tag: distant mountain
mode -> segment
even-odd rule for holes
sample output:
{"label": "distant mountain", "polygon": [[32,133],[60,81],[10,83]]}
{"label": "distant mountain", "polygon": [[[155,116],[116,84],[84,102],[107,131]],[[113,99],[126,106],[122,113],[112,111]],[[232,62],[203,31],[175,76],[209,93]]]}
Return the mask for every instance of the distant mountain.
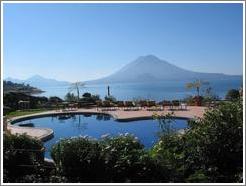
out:
{"label": "distant mountain", "polygon": [[35,75],[27,79],[23,80],[16,79],[12,78],[7,78],[4,80],[9,81],[10,81],[14,83],[20,83],[29,84],[31,86],[37,87],[42,89],[44,87],[49,87],[62,86],[66,86],[70,84],[70,82],[64,81],[60,81],[53,79],[45,78],[39,75]]}
{"label": "distant mountain", "polygon": [[134,82],[148,82],[166,80],[183,80],[206,79],[208,80],[213,79],[224,79],[228,78],[241,77],[239,76],[226,75],[221,73],[204,73],[196,72],[184,69],[176,66],[164,60],[162,60],[153,55],[149,55],[145,56],[141,56],[134,61],[128,64],[122,68],[118,71],[106,77],[99,79],[86,82],[89,83],[120,83],[127,82],[125,83]]}

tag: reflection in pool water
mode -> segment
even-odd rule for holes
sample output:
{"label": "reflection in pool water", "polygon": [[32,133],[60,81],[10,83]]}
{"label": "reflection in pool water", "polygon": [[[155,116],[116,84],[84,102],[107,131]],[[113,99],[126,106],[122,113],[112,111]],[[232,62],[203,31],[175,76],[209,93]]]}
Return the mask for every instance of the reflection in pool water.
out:
{"label": "reflection in pool water", "polygon": [[[123,133],[127,133],[134,134],[146,148],[151,148],[158,139],[158,132],[160,131],[160,127],[158,121],[150,119],[148,120],[142,120],[126,122],[120,122],[113,119],[110,115],[100,114],[76,114],[72,115],[64,115],[60,116],[44,117],[27,120],[14,124],[17,125],[28,123],[33,123],[35,127],[42,127],[49,128],[53,129],[54,133],[54,137],[48,141],[43,144],[46,148],[46,152],[45,156],[50,159],[50,150],[52,145],[62,138],[67,138],[77,136],[82,136],[87,135],[99,139],[103,135],[108,134],[112,136],[117,135]],[[187,120],[179,119],[174,119],[173,122],[173,128],[177,129],[182,129],[187,127]]]}

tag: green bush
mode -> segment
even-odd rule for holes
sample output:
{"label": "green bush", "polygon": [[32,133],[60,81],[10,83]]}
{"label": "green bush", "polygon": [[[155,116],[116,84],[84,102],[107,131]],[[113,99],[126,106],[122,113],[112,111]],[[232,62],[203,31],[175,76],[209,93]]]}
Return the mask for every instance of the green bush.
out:
{"label": "green bush", "polygon": [[65,97],[65,101],[72,102],[73,102],[77,101],[77,97],[72,93],[71,94],[70,92],[66,94]]}
{"label": "green bush", "polygon": [[55,162],[60,175],[65,177],[70,182],[160,182],[163,176],[161,167],[157,163],[143,148],[143,145],[131,135],[122,135],[117,137],[107,138],[103,138],[102,140],[98,141],[83,137],[61,140],[60,142],[53,146],[51,155]]}
{"label": "green bush", "polygon": [[92,95],[90,95],[92,94],[87,92],[82,95],[82,96],[86,98],[91,98]]}
{"label": "green bush", "polygon": [[207,111],[202,119],[194,120],[189,121],[189,129],[182,135],[173,133],[162,135],[159,142],[152,148],[151,153],[154,158],[164,167],[168,168],[171,179],[168,181],[175,182],[242,182],[243,158],[243,110],[242,101],[238,101],[236,102],[228,102],[222,103],[215,109]]}
{"label": "green bush", "polygon": [[130,181],[132,176],[134,170],[133,169],[134,163],[138,161],[138,159],[143,153],[143,145],[138,142],[133,136],[127,135],[120,135],[122,136],[118,136],[111,138],[106,138],[101,142],[102,146],[102,156],[104,157],[106,170],[108,177],[109,180],[113,182],[123,182]]}
{"label": "green bush", "polygon": [[39,140],[33,139],[25,135],[18,135],[4,134],[3,143],[3,158],[4,178],[4,182],[33,182],[32,178],[36,177],[35,178],[36,181],[42,180],[42,167],[44,159],[44,151],[43,144]]}
{"label": "green bush", "polygon": [[94,140],[84,137],[80,137],[76,138],[64,139],[60,141],[52,147],[51,155],[56,164],[57,168],[62,176],[65,176],[69,182],[100,182],[104,181],[104,163],[101,157],[101,148],[98,141]]}
{"label": "green bush", "polygon": [[208,182],[237,182],[237,175],[242,172],[243,158],[243,109],[241,100],[233,103],[223,103],[217,108],[213,110],[207,111],[202,119],[195,121],[190,121],[190,130],[184,135],[185,145],[186,171],[187,175],[193,174],[197,171],[202,171],[208,178]]}
{"label": "green bush", "polygon": [[110,138],[105,138],[101,141],[102,149],[102,155],[105,161],[106,173],[108,177],[108,181],[113,182],[160,182],[166,180],[167,176],[161,166],[157,164],[157,161],[151,157],[147,151],[145,150],[143,145],[139,142],[137,138],[132,135],[128,134],[117,136]]}
{"label": "green bush", "polygon": [[113,103],[117,102],[117,100],[114,96],[110,95],[111,96],[105,96],[105,100],[108,101],[113,102]]}
{"label": "green bush", "polygon": [[228,100],[232,101],[240,98],[240,94],[239,90],[233,89],[232,89],[228,91],[225,97],[226,100]]}
{"label": "green bush", "polygon": [[166,171],[168,171],[169,179],[168,181],[175,182],[184,182],[184,145],[183,136],[176,133],[172,133],[172,134],[161,135],[159,142],[155,144],[155,145],[151,150],[152,157],[155,158],[162,167],[165,167]]}
{"label": "green bush", "polygon": [[85,94],[84,92],[82,99],[81,97],[80,101],[90,103],[94,103],[95,105],[96,101],[99,101],[100,100],[100,96],[98,95],[93,95],[90,93],[86,92]]}

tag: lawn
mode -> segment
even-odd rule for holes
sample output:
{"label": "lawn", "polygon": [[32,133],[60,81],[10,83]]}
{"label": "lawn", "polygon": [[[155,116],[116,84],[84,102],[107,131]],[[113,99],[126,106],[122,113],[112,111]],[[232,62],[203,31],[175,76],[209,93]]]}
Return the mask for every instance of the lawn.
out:
{"label": "lawn", "polygon": [[11,112],[6,115],[9,117],[14,117],[26,115],[38,113],[43,112],[48,110],[46,109],[32,109],[30,110],[19,110]]}

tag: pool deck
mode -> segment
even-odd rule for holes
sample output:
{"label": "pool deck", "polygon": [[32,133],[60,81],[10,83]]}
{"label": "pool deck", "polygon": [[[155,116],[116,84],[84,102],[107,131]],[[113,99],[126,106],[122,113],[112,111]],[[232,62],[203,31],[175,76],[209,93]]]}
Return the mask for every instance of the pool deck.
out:
{"label": "pool deck", "polygon": [[52,138],[54,133],[52,129],[47,128],[27,127],[21,127],[10,124],[12,123],[28,119],[31,119],[41,117],[52,116],[56,115],[72,113],[76,114],[83,113],[99,113],[108,114],[112,116],[115,120],[120,121],[129,121],[145,119],[151,119],[154,113],[161,115],[165,115],[165,114],[173,112],[175,118],[194,119],[203,117],[204,112],[205,114],[206,107],[191,106],[187,106],[187,110],[175,110],[171,111],[166,109],[163,111],[149,111],[145,109],[140,110],[136,111],[124,111],[123,109],[119,109],[114,111],[103,111],[99,108],[85,109],[79,109],[72,111],[65,111],[55,110],[28,115],[20,116],[11,118],[8,123],[8,130],[13,134],[27,134],[27,135],[40,140],[45,141],[51,138]]}

